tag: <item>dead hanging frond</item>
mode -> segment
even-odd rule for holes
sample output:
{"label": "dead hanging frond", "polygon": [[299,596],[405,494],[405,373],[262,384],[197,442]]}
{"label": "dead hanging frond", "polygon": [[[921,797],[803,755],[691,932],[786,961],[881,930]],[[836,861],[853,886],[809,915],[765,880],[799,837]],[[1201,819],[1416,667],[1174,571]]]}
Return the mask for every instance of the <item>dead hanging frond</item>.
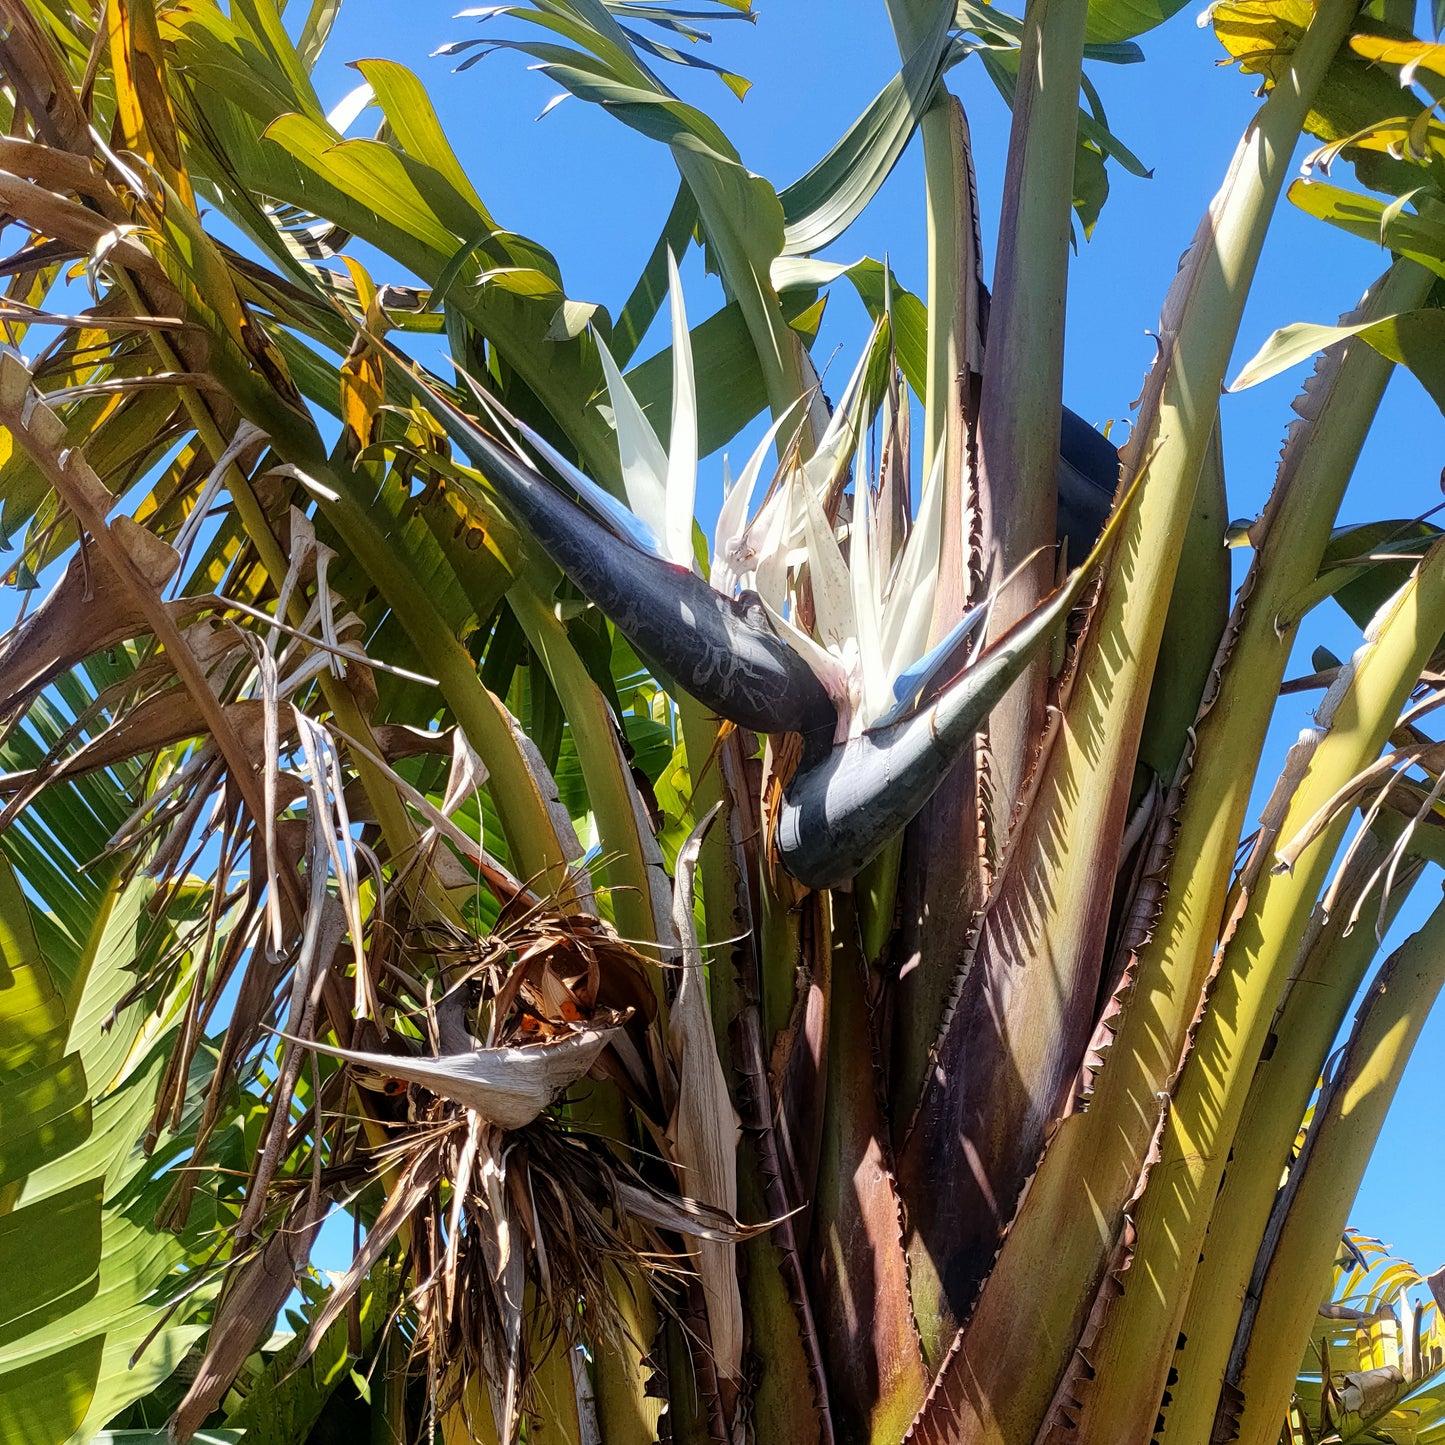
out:
{"label": "dead hanging frond", "polygon": [[[145,964],[120,1007],[185,978],[181,1035],[160,1086],[147,1137],[152,1144],[181,1107],[192,1058],[221,1007],[231,1009],[220,1062],[207,1095],[190,1164],[159,1214],[173,1227],[183,1223],[223,1103],[272,1027],[306,1040],[329,1030],[350,1041],[353,1020],[375,1018],[380,1010],[370,955],[372,925],[389,904],[382,864],[358,834],[347,797],[355,781],[333,732],[308,713],[314,683],[347,648],[349,662],[365,656],[345,639],[360,623],[337,606],[327,583],[327,551],[303,546],[286,591],[313,582],[315,593],[298,629],[268,621],[268,631],[210,617],[176,626],[214,599],[158,600],[175,562],[173,549],[122,518],[103,527],[113,546],[83,548],[53,597],[10,642],[0,664],[15,663],[19,682],[12,692],[17,722],[33,733],[27,714],[50,707],[41,696],[56,677],[82,678],[77,666],[107,640],[85,630],[93,618],[103,626],[124,611],[121,639],[148,631],[163,647],[136,644],[121,651],[122,679],[91,700],[69,727],[45,733],[46,752],[25,773],[6,776],[0,790],[10,794],[0,820],[5,827],[45,789],[96,770],[129,766],[141,796],[115,826],[105,852],[121,855],[126,873],[142,866],[157,884],[152,916],[190,920]],[[263,1229],[275,1184],[298,1145],[291,1105],[307,1053],[291,1045],[281,1050],[240,1228],[243,1237]],[[29,393],[29,428],[45,439],[44,404]],[[101,562],[112,569],[114,599],[93,586]],[[114,565],[114,547],[128,548],[126,565]],[[154,553],[165,566],[139,566]]]}
{"label": "dead hanging frond", "polygon": [[[412,997],[403,1004],[403,1029],[389,1054],[335,1048],[305,1040],[313,1047],[384,1078],[401,1080],[469,1109],[499,1128],[518,1129],[531,1122],[571,1085],[592,1071],[616,1079],[642,1107],[656,1115],[660,1090],[649,1066],[644,1032],[657,1013],[651,964],[615,934],[611,926],[589,914],[562,914],[538,905],[515,922],[502,921],[494,933],[479,938],[448,922],[413,925],[403,931],[408,954],[431,953],[430,962],[412,977]],[[423,972],[436,980],[434,987],[421,984]]]}
{"label": "dead hanging frond", "polygon": [[[128,580],[122,576],[104,552],[83,544],[70,560],[64,573],[40,606],[20,625],[0,640],[0,722],[10,720],[30,705],[43,689],[85,658],[150,630],[144,610]],[[158,593],[177,571],[178,560],[171,546],[142,528],[128,527],[118,540],[145,584]]]}
{"label": "dead hanging frond", "polygon": [[[404,930],[410,959],[429,949],[436,986],[398,1010],[388,1053],[341,1049],[307,1039],[306,1047],[344,1062],[360,1085],[383,1101],[388,1137],[370,1158],[387,1179],[387,1199],[351,1265],[314,1322],[305,1349],[312,1350],[395,1240],[410,1256],[417,1341],[433,1379],[445,1382],[443,1408],[461,1403],[467,1380],[483,1380],[500,1439],[514,1440],[535,1365],[528,1353],[537,1339],[570,1348],[582,1338],[621,1343],[626,1328],[614,1298],[620,1271],[643,1270],[662,1286],[690,1271],[679,1236],[729,1248],[749,1234],[727,1209],[662,1188],[599,1141],[570,1129],[552,1110],[558,1096],[591,1072],[613,1072],[655,1110],[659,1091],[629,1030],[656,1016],[648,962],[591,915],[561,915],[540,907],[491,935],[472,938],[455,926],[423,925]],[[529,1287],[542,1307],[545,1329],[523,1331],[523,1304]]]}
{"label": "dead hanging frond", "polygon": [[[91,538],[94,553],[119,579],[117,603],[132,609],[165,652],[180,681],[197,702],[211,734],[252,814],[260,814],[261,802],[246,755],[207,680],[206,670],[163,600],[153,574],[159,562],[144,560],[152,554],[157,540],[127,516],[107,521],[116,499],[81,455],[63,445],[67,429],[33,385],[33,378],[20,357],[7,347],[0,355],[0,421],[13,433],[63,504],[72,513],[81,536]],[[80,556],[84,567],[91,554],[83,540]],[[93,630],[97,617],[92,609],[85,620]]]}
{"label": "dead hanging frond", "polygon": [[[1377,942],[1383,939],[1390,910],[1390,901],[1403,866],[1408,871],[1407,859],[1412,855],[1427,858],[1437,855],[1431,835],[1439,836],[1442,825],[1438,804],[1445,789],[1445,775],[1426,748],[1414,759],[1387,771],[1385,781],[1362,811],[1361,820],[1343,855],[1320,906],[1327,917],[1337,906],[1342,894],[1349,892],[1347,870],[1383,811],[1404,821],[1378,864],[1354,893],[1345,930],[1346,935],[1357,925],[1367,900],[1379,889],[1374,927]],[[1407,772],[1416,767],[1425,770],[1428,786],[1406,777]]]}
{"label": "dead hanging frond", "polygon": [[275,1317],[294,1287],[297,1271],[303,1267],[331,1204],[324,1194],[304,1192],[294,1195],[260,1247],[234,1264],[217,1309],[206,1347],[189,1388],[169,1421],[170,1437],[176,1440],[189,1440],[220,1401],[256,1344],[274,1326]]}
{"label": "dead hanging frond", "polygon": [[[1416,767],[1437,774],[1445,760],[1445,744],[1436,743],[1421,732],[1418,723],[1445,703],[1445,691],[1427,685],[1434,662],[1431,658],[1415,682],[1415,695],[1396,727],[1392,740],[1396,745],[1340,787],[1277,852],[1274,872],[1291,872],[1301,855],[1350,807],[1381,783],[1388,794],[1395,778]],[[1359,663],[1374,644],[1378,628],[1383,624],[1386,608],[1366,630],[1364,643],[1347,664],[1339,668],[1316,712],[1317,727],[1306,729],[1290,755],[1306,766],[1314,748],[1333,722],[1335,711],[1352,686]]]}
{"label": "dead hanging frond", "polygon": [[[682,976],[669,1015],[669,1044],[678,1074],[677,1100],[667,1132],[683,1190],[733,1215],[737,1209],[737,1161],[740,1127],[718,1052],[694,914],[696,872],[702,841],[717,815],[720,804],[700,820],[684,844],[677,860],[673,924],[682,943]],[[731,1244],[699,1243],[695,1250],[704,1298],[713,1358],[720,1378],[731,1383],[740,1378],[744,1340],[744,1319],[737,1277],[736,1251]]]}
{"label": "dead hanging frond", "polygon": [[[1406,712],[1392,738],[1396,745],[1339,787],[1276,853],[1274,872],[1291,871],[1304,852],[1343,814],[1358,807],[1363,818],[1338,863],[1321,905],[1327,915],[1338,906],[1349,866],[1382,812],[1387,809],[1407,820],[1384,859],[1352,901],[1346,932],[1354,928],[1367,899],[1382,880],[1375,923],[1377,935],[1382,937],[1394,883],[1405,855],[1419,849],[1429,830],[1439,827],[1437,804],[1445,788],[1445,745],[1427,737],[1416,723],[1441,705],[1445,697],[1438,689],[1425,687]],[[1326,724],[1353,673],[1354,663],[1340,669],[1317,714]],[[1323,729],[1306,729],[1291,753],[1294,775],[1301,775]],[[1411,780],[1409,774],[1422,771],[1427,781],[1424,786]]]}
{"label": "dead hanging frond", "polygon": [[[585,1335],[594,1348],[636,1347],[616,1298],[620,1277],[640,1271],[651,1280],[666,1304],[687,1273],[686,1257],[674,1242],[678,1232],[735,1240],[746,1235],[726,1216],[690,1201],[674,1199],[649,1185],[600,1141],[569,1130],[546,1114],[520,1131],[502,1131],[450,1103],[435,1101],[422,1109],[409,1139],[388,1149],[395,1183],[353,1266],[332,1291],[305,1347],[312,1349],[392,1241],[405,1237],[415,1286],[408,1301],[417,1321],[415,1351],[427,1359],[430,1377],[440,1382],[439,1410],[460,1405],[469,1380],[483,1381],[499,1439],[513,1442],[520,1420],[533,1403],[529,1393],[541,1350],[576,1347]],[[530,1291],[536,1313],[531,1330],[523,1330],[523,1306]]]}
{"label": "dead hanging frond", "polygon": [[[249,851],[249,879],[235,893],[229,939],[203,993],[210,994],[243,965],[240,989],[198,1133],[197,1160],[219,1115],[218,1093],[269,1030],[278,1035],[260,1144],[236,1225],[227,1337],[215,1334],[173,1429],[194,1428],[237,1361],[252,1349],[279,1269],[291,1274],[304,1258],[312,1209],[365,1176],[380,1176],[385,1198],[347,1272],[329,1293],[302,1351],[303,1360],[356,1298],[377,1261],[399,1249],[414,1283],[406,1304],[442,1408],[465,1401],[470,1382],[482,1383],[500,1439],[516,1439],[539,1349],[628,1344],[618,1281],[644,1274],[664,1296],[692,1275],[685,1238],[728,1250],[748,1234],[729,1209],[673,1191],[653,1162],[628,1163],[603,1141],[570,1129],[555,1110],[559,1099],[590,1074],[616,1080],[661,1142],[666,1116],[647,1031],[658,1015],[653,964],[592,913],[567,913],[520,887],[489,934],[434,916],[417,893],[396,886],[364,894],[344,852],[353,829],[342,806],[341,754],[324,727],[291,702],[285,731],[276,730],[275,815],[269,852],[254,821],[225,835],[222,857],[228,871]],[[321,1042],[328,1030],[349,1038],[338,983],[351,968],[362,972],[392,1027],[356,1049]],[[458,748],[429,848],[444,845],[454,801],[477,785],[479,764]],[[262,641],[249,685],[280,718],[271,651]],[[216,756],[202,747],[185,782],[217,797]],[[166,1208],[181,1218],[200,1166],[193,1163]],[[298,909],[274,885],[284,870],[304,894]],[[265,899],[275,895],[281,948],[272,951]],[[358,1110],[371,1121],[370,1147],[360,1150],[352,1124]],[[317,1080],[308,1103],[302,1089],[309,1058]],[[191,1039],[206,1010],[197,1004],[185,1032]],[[295,1247],[276,1243],[276,1232],[296,1229]],[[535,1308],[541,1328],[524,1328],[525,1310]]]}
{"label": "dead hanging frond", "polygon": [[1416,767],[1437,771],[1445,761],[1445,744],[1426,743],[1390,750],[1339,788],[1277,852],[1274,872],[1290,872],[1304,851],[1325,832],[1333,821],[1378,787],[1389,788],[1394,780]]}

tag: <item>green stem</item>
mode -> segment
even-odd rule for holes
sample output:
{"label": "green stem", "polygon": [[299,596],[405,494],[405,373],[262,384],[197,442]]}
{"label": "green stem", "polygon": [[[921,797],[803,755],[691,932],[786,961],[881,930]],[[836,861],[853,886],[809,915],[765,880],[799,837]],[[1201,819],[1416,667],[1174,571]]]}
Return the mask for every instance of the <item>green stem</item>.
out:
{"label": "green stem", "polygon": [[[1031,0],[1026,9],[1013,113],[977,431],[987,584],[994,588],[1021,563],[1027,568],[998,598],[989,624],[992,636],[1000,636],[1049,592],[1053,582],[1057,492],[1058,438],[1042,420],[1061,414],[1065,316],[1080,81],[1088,0]],[[1005,820],[1011,815],[1042,731],[1048,663],[1041,658],[994,709],[989,720],[992,791]]]}
{"label": "green stem", "polygon": [[[597,1416],[604,1445],[655,1445],[665,1402],[648,1390],[654,1372],[650,1357],[659,1344],[659,1321],[651,1284],[639,1267],[627,1261],[606,1265],[614,1308],[622,1324],[622,1339],[611,1339],[594,1332],[587,1339],[593,1363]],[[588,1085],[569,1107],[574,1124],[611,1140],[619,1151],[627,1151],[627,1108],[617,1090],[611,1084]]]}
{"label": "green stem", "polygon": [[1238,1381],[1244,1400],[1238,1436],[1241,1445],[1274,1445],[1320,1299],[1327,1293],[1334,1254],[1383,1122],[1420,1033],[1445,979],[1445,907],[1443,903],[1383,966],[1360,1009],[1344,1056],[1318,1105],[1303,1157],[1286,1190],[1289,1206],[1269,1260]]}
{"label": "green stem", "polygon": [[[1188,1303],[1180,1335],[1186,1342],[1174,1361],[1179,1382],[1173,1387],[1162,1438],[1172,1445],[1209,1437],[1238,1322],[1239,1311],[1302,1118],[1349,1007],[1377,951],[1373,899],[1359,925],[1346,932],[1351,909],[1386,856],[1390,841],[1371,836],[1352,862],[1340,890],[1341,905],[1327,923],[1317,914],[1304,953],[1271,1029],[1271,1045],[1253,1077]],[[1420,860],[1406,860],[1388,898],[1387,926],[1407,897],[1423,866]]]}
{"label": "green stem", "polygon": [[405,1344],[393,1322],[382,1347],[381,1356],[372,1373],[370,1416],[369,1445],[404,1445],[408,1437],[406,1426],[405,1399],[407,1379],[407,1364]]}
{"label": "green stem", "polygon": [[[1350,817],[1343,809],[1290,871],[1261,875],[1231,937],[1171,1105],[1160,1149],[1135,1216],[1137,1239],[1129,1272],[1149,1287],[1127,1290],[1108,1316],[1092,1353],[1098,1379],[1085,1404],[1080,1441],[1147,1438],[1156,1417],[1195,1269],[1253,1073],[1295,953]],[[1291,839],[1378,753],[1394,726],[1401,707],[1445,631],[1445,546],[1436,546],[1395,602],[1375,639],[1357,654],[1349,687],[1339,702],[1283,818],[1278,837]]]}
{"label": "green stem", "polygon": [[528,1416],[528,1445],[585,1445],[572,1366],[572,1346],[565,1331],[550,1336],[545,1310],[534,1286],[529,1286],[524,1308],[530,1376],[529,1385],[534,1394],[536,1413]]}
{"label": "green stem", "polygon": [[[557,693],[570,727],[606,861],[604,871],[612,896],[615,923],[622,936],[648,944],[664,942],[673,935],[669,919],[670,899],[662,869],[662,856],[640,811],[635,788],[620,750],[611,711],[567,635],[566,629],[525,575],[508,593],[508,601]],[[662,970],[653,973],[659,1001],[665,1011]]]}

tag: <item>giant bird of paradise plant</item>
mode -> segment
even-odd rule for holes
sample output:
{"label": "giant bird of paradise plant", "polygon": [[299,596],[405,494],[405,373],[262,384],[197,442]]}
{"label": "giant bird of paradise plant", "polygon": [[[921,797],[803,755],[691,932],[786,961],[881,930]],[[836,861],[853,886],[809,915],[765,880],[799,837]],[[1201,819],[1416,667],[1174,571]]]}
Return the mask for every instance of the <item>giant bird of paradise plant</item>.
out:
{"label": "giant bird of paradise plant", "polygon": [[[327,114],[310,79],[337,6],[286,16],[273,0],[1,0],[0,525],[18,620],[0,644],[0,1439],[49,1444],[97,1435],[293,1444],[369,1429],[373,1440],[601,1442],[1259,1442],[1344,1427],[1402,1441],[1442,1361],[1418,1313],[1400,1365],[1360,1326],[1357,1369],[1331,1372],[1316,1314],[1375,1133],[1445,971],[1440,910],[1379,967],[1340,1054],[1331,1053],[1387,923],[1440,851],[1444,752],[1431,733],[1445,623],[1445,549],[1426,520],[1331,528],[1391,370],[1402,362],[1443,397],[1440,46],[1418,40],[1396,0],[1232,0],[1211,11],[1219,41],[1262,85],[1260,106],[1164,302],[1157,354],[1122,451],[1063,407],[1063,305],[1072,233],[1092,229],[1114,165],[1141,168],[1110,130],[1085,62],[1130,62],[1173,0],[1031,0],[1020,20],[992,6],[888,0],[900,71],[817,167],[778,191],[662,76],[704,62],[700,26],[751,13],[745,1],[534,0],[477,11],[483,37],[449,47],[463,73],[488,50],[514,50],[676,160],[678,195],[635,290],[616,313],[567,295],[555,258],[493,215],[460,164],[418,76],[389,60],[359,60],[363,87]],[[1293,203],[1394,253],[1358,309],[1278,331],[1236,386],[1318,353],[1231,604],[1219,398],[1256,262],[1303,133],[1360,181],[1295,180]],[[1362,628],[1359,649],[1290,684],[1323,692],[1245,848],[1248,802],[1300,618],[1333,596]],[[923,148],[930,262],[916,293],[884,263],[824,261],[911,143]],[[1014,107],[991,291],[985,287],[967,126],[947,77],[967,59]],[[856,291],[873,325],[847,386],[829,402],[809,354],[828,290]],[[768,414],[708,538],[694,520],[699,462]],[[677,263],[697,243],[724,283],[725,305],[690,323]],[[327,1281],[306,1266],[327,1216],[353,1221],[354,1259]],[[645,362],[636,353],[665,305],[668,344]]]}

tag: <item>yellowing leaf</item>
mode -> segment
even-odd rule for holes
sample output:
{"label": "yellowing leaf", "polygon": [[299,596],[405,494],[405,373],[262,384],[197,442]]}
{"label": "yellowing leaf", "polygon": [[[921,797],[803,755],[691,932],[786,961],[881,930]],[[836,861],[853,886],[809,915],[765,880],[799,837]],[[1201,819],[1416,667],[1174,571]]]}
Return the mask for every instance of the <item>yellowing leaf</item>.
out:
{"label": "yellowing leaf", "polygon": [[110,33],[111,76],[115,87],[116,117],[123,148],[135,153],[162,174],[188,207],[194,208],[194,198],[186,172],[164,76],[165,63],[153,4],[148,0],[108,0],[105,19]]}
{"label": "yellowing leaf", "polygon": [[1424,69],[1445,78],[1445,44],[1424,42],[1416,39],[1403,40],[1374,35],[1357,35],[1350,38],[1350,49],[1369,60],[1402,67],[1400,79],[1402,86],[1412,84],[1415,70]]}
{"label": "yellowing leaf", "polygon": [[[340,369],[340,397],[343,422],[355,439],[358,450],[364,449],[376,439],[379,411],[385,399],[383,358],[376,348],[358,333]],[[377,289],[364,268],[350,257],[343,257],[366,315],[368,331],[384,324],[377,302]]]}
{"label": "yellowing leaf", "polygon": [[1369,322],[1334,327],[1300,322],[1277,330],[1231,384],[1230,390],[1242,390],[1266,380],[1325,347],[1358,335],[1384,356],[1409,368],[1438,404],[1445,411],[1445,309],[1425,308]]}
{"label": "yellowing leaf", "polygon": [[1310,19],[1313,8],[1308,0],[1231,0],[1212,9],[1210,15],[1216,37],[1245,72],[1263,75],[1272,83],[1289,63],[1290,58]]}
{"label": "yellowing leaf", "polygon": [[0,854],[0,1064],[8,1078],[14,1070],[37,1067],[58,1059],[64,1051],[66,1006],[43,961],[30,918],[29,909],[8,860]]}
{"label": "yellowing leaf", "polygon": [[434,169],[477,214],[485,224],[494,223],[446,137],[434,107],[422,83],[412,71],[394,61],[370,59],[356,62],[356,67],[371,85],[377,103],[384,112],[391,134],[406,153]]}

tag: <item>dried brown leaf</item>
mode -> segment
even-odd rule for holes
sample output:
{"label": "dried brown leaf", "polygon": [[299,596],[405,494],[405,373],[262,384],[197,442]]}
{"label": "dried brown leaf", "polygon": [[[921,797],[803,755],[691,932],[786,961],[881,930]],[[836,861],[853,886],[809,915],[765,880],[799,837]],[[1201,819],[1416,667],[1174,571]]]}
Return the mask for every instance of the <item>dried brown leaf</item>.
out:
{"label": "dried brown leaf", "polygon": [[427,1058],[349,1050],[306,1039],[292,1041],[384,1076],[413,1082],[438,1096],[476,1110],[481,1116],[505,1129],[520,1129],[535,1119],[560,1093],[585,1075],[623,1023],[620,1019],[611,1025],[584,1029],[551,1042],[518,1047],[478,1048],[472,1052]]}
{"label": "dried brown leaf", "polygon": [[[694,916],[695,877],[702,840],[719,812],[715,806],[695,827],[681,849],[676,863],[673,920],[683,951],[681,981],[669,1015],[669,1044],[677,1071],[677,1099],[668,1131],[683,1193],[734,1216],[737,1211],[737,1150],[741,1132],[717,1049]],[[733,1244],[703,1241],[695,1249],[705,1299],[714,1361],[724,1381],[741,1377],[743,1317]]]}
{"label": "dried brown leaf", "polygon": [[300,1199],[252,1258],[240,1268],[223,1295],[196,1375],[168,1424],[171,1439],[181,1445],[188,1441],[219,1403],[248,1356],[272,1330],[278,1312],[294,1287],[296,1274],[304,1265],[331,1202],[324,1195],[308,1193]]}
{"label": "dried brown leaf", "polygon": [[[52,681],[85,658],[148,630],[148,622],[132,591],[97,548],[84,547],[73,556],[60,580],[31,617],[8,639],[0,653],[0,715],[10,715],[29,704]],[[115,533],[147,582],[158,591],[173,577],[179,561],[170,545],[134,524]]]}

